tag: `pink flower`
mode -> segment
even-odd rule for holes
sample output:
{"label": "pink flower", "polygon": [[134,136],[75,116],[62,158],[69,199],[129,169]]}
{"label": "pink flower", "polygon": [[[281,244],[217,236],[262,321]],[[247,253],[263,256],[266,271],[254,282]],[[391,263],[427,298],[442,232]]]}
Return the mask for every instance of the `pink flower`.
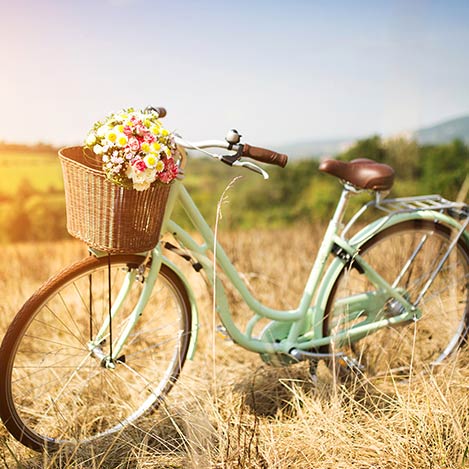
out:
{"label": "pink flower", "polygon": [[161,172],[163,173],[159,173],[158,177],[160,181],[167,184],[167,183],[171,182],[172,179],[170,174],[166,172]]}
{"label": "pink flower", "polygon": [[132,162],[132,166],[137,170],[141,172],[145,171],[147,168],[147,167],[143,160],[134,160],[134,162]]}
{"label": "pink flower", "polygon": [[128,137],[133,135],[133,131],[131,127],[129,125],[125,125],[127,126],[124,126],[123,133]]}
{"label": "pink flower", "polygon": [[152,143],[156,141],[156,136],[152,135],[149,131],[144,137],[145,142],[150,143]]}
{"label": "pink flower", "polygon": [[129,147],[132,151],[136,152],[140,150],[140,143],[137,137],[131,137],[128,142],[128,149]]}
{"label": "pink flower", "polygon": [[135,133],[140,136],[144,136],[148,131],[146,127],[142,124],[140,123],[136,125],[135,129]]}
{"label": "pink flower", "polygon": [[135,126],[142,123],[142,122],[137,116],[133,115],[132,115],[130,119],[131,123]]}
{"label": "pink flower", "polygon": [[173,159],[172,158],[168,158],[165,162],[165,170],[158,175],[159,179],[164,183],[168,183],[175,179],[178,174],[178,168]]}

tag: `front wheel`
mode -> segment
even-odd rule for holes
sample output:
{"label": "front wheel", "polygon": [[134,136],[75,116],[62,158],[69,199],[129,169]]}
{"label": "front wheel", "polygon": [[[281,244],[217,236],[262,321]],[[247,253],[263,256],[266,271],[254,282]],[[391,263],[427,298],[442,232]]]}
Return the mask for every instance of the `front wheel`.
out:
{"label": "front wheel", "polygon": [[27,446],[35,450],[55,450],[67,443],[75,444],[115,433],[156,407],[178,378],[186,357],[190,338],[191,316],[189,297],[182,281],[171,269],[163,264],[146,307],[127,339],[120,357],[112,367],[106,366],[103,357],[109,356],[110,332],[104,327],[99,345],[94,339],[109,316],[109,283],[111,301],[115,302],[124,285],[130,284],[129,291],[112,321],[113,342],[126,325],[143,288],[146,274],[141,266],[144,258],[134,255],[110,256],[110,271],[107,257],[101,258],[90,257],[72,265],[51,279],[34,294],[21,309],[8,329],[0,349],[0,411],[3,422],[13,436]]}
{"label": "front wheel", "polygon": [[[365,309],[347,307],[347,299],[362,293],[376,294],[377,289],[364,274],[353,268],[343,268],[334,285],[328,303],[322,332],[333,337],[330,352],[344,352],[348,363],[365,370],[368,376],[397,376],[406,377],[440,363],[467,340],[469,324],[469,247],[461,237],[457,244],[418,304],[422,315],[420,319],[391,327],[385,327],[354,342],[346,339],[334,340],[341,331],[367,323],[370,313]],[[423,288],[447,251],[456,232],[446,226],[426,220],[414,220],[399,223],[378,233],[360,248],[360,255],[370,265],[390,284],[399,289],[412,305],[418,298]],[[381,319],[399,315],[403,312],[401,304],[393,298],[386,298],[379,312],[373,311],[374,318]]]}

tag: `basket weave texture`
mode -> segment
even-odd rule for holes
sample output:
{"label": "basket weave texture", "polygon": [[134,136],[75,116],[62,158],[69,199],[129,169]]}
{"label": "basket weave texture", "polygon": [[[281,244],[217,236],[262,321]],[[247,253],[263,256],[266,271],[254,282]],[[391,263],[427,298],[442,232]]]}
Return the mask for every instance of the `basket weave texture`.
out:
{"label": "basket weave texture", "polygon": [[151,250],[158,242],[170,185],[157,182],[152,184],[149,189],[142,191],[131,189],[125,189],[109,181],[100,167],[99,158],[90,151],[79,146],[60,149],[59,156],[62,167],[66,202],[67,230],[73,236],[83,241],[92,248],[111,253],[135,253]]}

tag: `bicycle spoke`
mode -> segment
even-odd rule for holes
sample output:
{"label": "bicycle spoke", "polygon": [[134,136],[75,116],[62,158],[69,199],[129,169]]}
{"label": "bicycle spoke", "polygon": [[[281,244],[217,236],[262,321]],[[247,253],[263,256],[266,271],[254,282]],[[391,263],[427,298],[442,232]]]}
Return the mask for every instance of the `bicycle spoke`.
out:
{"label": "bicycle spoke", "polygon": [[67,302],[64,298],[61,292],[58,296],[62,302],[65,311],[72,322],[75,326],[76,330],[79,332],[81,339],[81,343],[86,344],[88,338],[84,338],[80,328],[76,322],[74,318],[72,313],[69,308]]}
{"label": "bicycle spoke", "polygon": [[56,345],[60,345],[64,346],[68,348],[74,349],[78,351],[83,351],[83,348],[72,346],[68,344],[64,344],[55,340],[47,338],[42,337],[38,335],[35,336],[30,334],[25,334],[25,337],[32,339],[36,341],[39,341]]}
{"label": "bicycle spoke", "polygon": [[[417,247],[410,256],[399,274],[393,282],[392,287],[395,288],[399,285],[403,277],[406,273],[409,267],[413,268],[413,262],[418,254],[422,249],[425,242],[428,238],[428,235],[423,235]],[[408,286],[408,281],[403,283],[407,290]],[[411,277],[412,273],[413,272],[409,272],[408,279]]]}
{"label": "bicycle spoke", "polygon": [[[25,326],[9,336],[15,338],[9,353],[14,355],[7,391],[8,407],[16,416],[6,421],[20,429],[11,433],[24,435],[21,440],[34,448],[42,445],[52,448],[62,444],[54,439],[74,442],[96,438],[118,430],[158,404],[177,379],[187,352],[190,335],[190,304],[182,282],[169,268],[163,266],[152,293],[131,331],[123,344],[123,358],[107,366],[104,359],[109,356],[109,329],[95,346],[95,356],[90,350],[90,327],[97,333],[108,320],[108,290],[115,299],[129,271],[128,266],[141,264],[141,256],[111,256],[111,289],[108,284],[108,259],[89,257],[66,271],[38,292],[38,297],[19,312],[25,317]],[[145,285],[139,282],[128,283],[112,321],[116,342],[134,317],[134,311]]]}
{"label": "bicycle spoke", "polygon": [[[469,322],[469,295],[468,291],[469,267],[469,253],[459,244],[455,244],[454,237],[448,229],[440,225],[435,225],[431,222],[422,221],[418,223],[404,222],[381,232],[361,250],[361,255],[368,264],[375,268],[382,277],[397,288],[402,295],[413,305],[420,300],[419,309],[421,315],[416,321],[390,326],[371,334],[357,338],[355,344],[345,340],[335,345],[334,353],[342,351],[349,357],[366,366],[367,372],[372,375],[382,376],[405,370],[414,373],[441,362],[459,347],[467,333]],[[329,334],[337,334],[357,326],[362,322],[400,314],[399,305],[387,302],[380,315],[371,315],[365,310],[353,311],[353,296],[366,292],[373,292],[374,288],[364,275],[359,275],[355,270],[348,270],[339,277],[335,291],[335,299],[329,304],[339,304],[331,309],[327,317]],[[393,261],[383,263],[383,256]],[[347,309],[348,297],[352,308]]]}

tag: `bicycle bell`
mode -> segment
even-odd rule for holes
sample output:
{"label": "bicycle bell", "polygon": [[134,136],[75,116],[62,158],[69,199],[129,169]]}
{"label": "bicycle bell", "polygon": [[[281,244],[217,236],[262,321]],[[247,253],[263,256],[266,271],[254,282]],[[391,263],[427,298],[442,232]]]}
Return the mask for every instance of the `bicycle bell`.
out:
{"label": "bicycle bell", "polygon": [[225,139],[227,142],[233,145],[238,143],[240,142],[241,136],[236,129],[232,129],[227,132]]}

